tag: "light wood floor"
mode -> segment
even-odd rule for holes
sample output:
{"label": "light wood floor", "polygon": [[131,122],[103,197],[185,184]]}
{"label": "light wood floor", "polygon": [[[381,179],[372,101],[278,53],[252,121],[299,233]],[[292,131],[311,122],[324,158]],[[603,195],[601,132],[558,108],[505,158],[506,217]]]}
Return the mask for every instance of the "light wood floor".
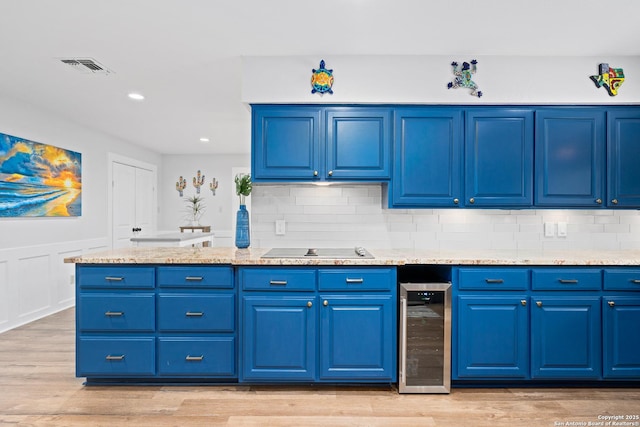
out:
{"label": "light wood floor", "polygon": [[598,422],[598,416],[640,414],[640,389],[583,388],[565,389],[455,389],[448,395],[401,395],[393,388],[348,387],[148,386],[125,387],[83,386],[83,380],[74,377],[74,313],[71,309],[0,335],[0,425],[41,426],[191,426],[419,426],[556,426],[573,422]]}

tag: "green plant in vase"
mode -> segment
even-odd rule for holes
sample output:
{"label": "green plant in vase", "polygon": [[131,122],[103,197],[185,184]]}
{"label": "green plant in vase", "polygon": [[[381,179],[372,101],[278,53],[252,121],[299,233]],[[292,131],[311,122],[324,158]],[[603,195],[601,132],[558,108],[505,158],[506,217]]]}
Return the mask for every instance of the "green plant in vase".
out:
{"label": "green plant in vase", "polygon": [[236,187],[236,193],[239,197],[240,205],[236,218],[236,232],[235,241],[236,247],[241,249],[249,247],[250,242],[249,219],[249,214],[246,208],[245,197],[249,196],[252,190],[251,176],[248,174],[239,174],[235,176],[234,180]]}
{"label": "green plant in vase", "polygon": [[195,195],[186,199],[186,206],[187,218],[193,226],[199,225],[199,221],[203,215],[206,207],[204,201],[202,197]]}

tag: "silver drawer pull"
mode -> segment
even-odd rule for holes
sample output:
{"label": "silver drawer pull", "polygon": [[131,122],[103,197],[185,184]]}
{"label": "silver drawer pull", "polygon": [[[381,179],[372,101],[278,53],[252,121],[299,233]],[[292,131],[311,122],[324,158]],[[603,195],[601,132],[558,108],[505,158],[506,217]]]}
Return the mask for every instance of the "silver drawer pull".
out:
{"label": "silver drawer pull", "polygon": [[202,281],[203,279],[203,277],[201,276],[186,276],[185,279],[187,281]]}
{"label": "silver drawer pull", "polygon": [[634,284],[640,284],[640,279],[633,279],[630,281]]}
{"label": "silver drawer pull", "polygon": [[106,275],[104,279],[107,281],[123,281],[124,279],[124,277],[107,276]]}
{"label": "silver drawer pull", "polygon": [[504,283],[504,279],[485,279],[485,282],[488,284],[500,284]]}
{"label": "silver drawer pull", "polygon": [[124,360],[125,356],[124,354],[120,355],[116,355],[118,356],[111,355],[107,355],[106,358],[107,361],[119,361]]}
{"label": "silver drawer pull", "polygon": [[563,284],[577,284],[578,282],[578,280],[576,279],[559,279],[559,282]]}
{"label": "silver drawer pull", "polygon": [[184,314],[188,317],[201,317],[205,314],[202,312],[193,312],[189,311]]}
{"label": "silver drawer pull", "polygon": [[349,284],[360,284],[364,282],[364,279],[362,278],[346,278],[346,283]]}
{"label": "silver drawer pull", "polygon": [[187,355],[185,359],[187,361],[201,361],[204,359],[204,355],[196,356]]}
{"label": "silver drawer pull", "polygon": [[288,282],[285,280],[270,280],[269,284],[271,285],[275,285],[286,286]]}
{"label": "silver drawer pull", "polygon": [[124,312],[120,311],[107,311],[106,313],[105,311],[105,316],[112,317],[120,317],[124,315]]}

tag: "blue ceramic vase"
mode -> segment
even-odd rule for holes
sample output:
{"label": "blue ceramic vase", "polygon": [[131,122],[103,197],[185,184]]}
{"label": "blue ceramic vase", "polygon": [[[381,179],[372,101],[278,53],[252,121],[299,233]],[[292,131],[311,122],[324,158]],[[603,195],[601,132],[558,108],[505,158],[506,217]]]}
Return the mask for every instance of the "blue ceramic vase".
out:
{"label": "blue ceramic vase", "polygon": [[247,205],[241,204],[237,212],[236,221],[236,228],[235,243],[236,247],[241,249],[249,247],[250,243],[249,217],[249,213],[246,208]]}

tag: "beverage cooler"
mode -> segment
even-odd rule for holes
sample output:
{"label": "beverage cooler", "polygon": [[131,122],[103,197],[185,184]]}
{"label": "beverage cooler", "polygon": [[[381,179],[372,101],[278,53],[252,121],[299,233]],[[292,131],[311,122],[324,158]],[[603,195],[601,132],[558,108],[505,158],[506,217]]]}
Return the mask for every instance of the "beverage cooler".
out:
{"label": "beverage cooler", "polygon": [[449,393],[451,380],[451,283],[400,283],[400,327],[399,372],[399,393]]}

